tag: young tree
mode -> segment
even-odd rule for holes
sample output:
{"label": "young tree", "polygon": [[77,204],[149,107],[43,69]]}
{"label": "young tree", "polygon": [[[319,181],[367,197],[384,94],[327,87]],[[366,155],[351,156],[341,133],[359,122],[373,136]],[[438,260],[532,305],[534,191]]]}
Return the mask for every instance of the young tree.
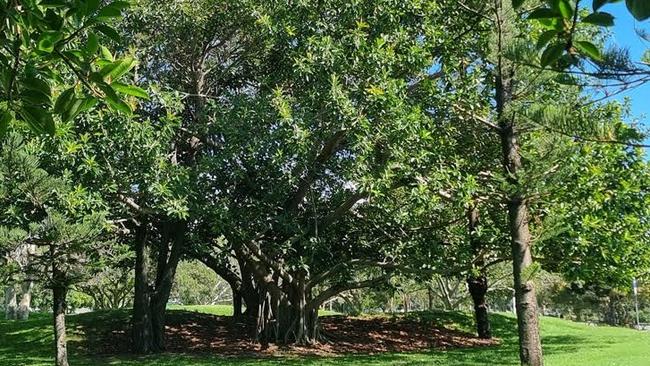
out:
{"label": "young tree", "polygon": [[34,245],[38,248],[31,255],[26,273],[36,278],[52,290],[55,343],[55,361],[57,366],[68,366],[65,322],[66,294],[71,285],[81,280],[91,267],[90,262],[98,259],[98,238],[104,228],[105,222],[101,213],[92,211],[97,208],[97,202],[80,187],[72,189],[67,176],[56,177],[46,171],[42,162],[33,150],[43,146],[23,139],[20,135],[12,133],[3,140],[1,165],[3,189],[12,192],[13,202],[3,207],[16,214],[3,223],[1,241],[6,246]]}

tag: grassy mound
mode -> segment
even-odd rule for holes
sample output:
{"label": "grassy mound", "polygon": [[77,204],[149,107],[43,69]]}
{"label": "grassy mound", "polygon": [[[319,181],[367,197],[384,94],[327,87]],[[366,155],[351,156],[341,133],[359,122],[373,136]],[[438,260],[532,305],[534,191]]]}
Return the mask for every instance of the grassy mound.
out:
{"label": "grassy mound", "polygon": [[[123,325],[128,323],[128,311],[110,311],[68,316],[71,365],[168,365],[172,366],[197,365],[359,365],[367,366],[382,365],[447,365],[451,366],[506,365],[517,365],[516,323],[514,318],[507,314],[495,314],[491,315],[495,335],[501,339],[501,345],[491,347],[438,349],[403,352],[388,351],[372,355],[364,354],[329,355],[325,357],[284,352],[269,354],[262,358],[243,355],[226,357],[219,353],[189,350],[185,353],[178,349],[171,353],[142,357],[136,357],[122,353],[128,338]],[[590,326],[554,318],[543,318],[541,323],[546,364],[552,366],[590,365],[597,366],[650,366],[650,333],[611,327]],[[0,365],[52,365],[52,347],[51,317],[46,314],[35,314],[30,320],[22,322],[10,321],[0,321]],[[418,335],[401,329],[391,329],[397,325],[425,324],[458,331],[472,331],[472,319],[470,314],[437,312],[433,313],[416,313],[403,317],[382,319],[377,329],[373,328],[369,332],[381,333],[381,329],[386,328],[387,332],[396,331],[408,343],[416,343]],[[176,319],[183,324],[190,322],[183,331],[189,332],[188,336],[194,336],[193,331],[204,322],[223,321],[223,316],[231,314],[229,307],[178,307],[170,312],[170,319]],[[335,317],[323,323],[354,329],[365,323],[350,323],[349,319]],[[106,339],[112,340],[109,344],[115,350],[107,349]]]}

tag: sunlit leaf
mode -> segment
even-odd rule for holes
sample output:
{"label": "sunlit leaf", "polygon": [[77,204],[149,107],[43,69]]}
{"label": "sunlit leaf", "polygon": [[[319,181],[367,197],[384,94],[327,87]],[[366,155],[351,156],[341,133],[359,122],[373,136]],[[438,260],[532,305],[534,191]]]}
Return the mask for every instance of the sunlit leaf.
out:
{"label": "sunlit leaf", "polygon": [[565,45],[560,43],[556,43],[547,47],[542,54],[540,62],[541,66],[545,67],[553,63],[559,59],[562,55],[564,51]]}
{"label": "sunlit leaf", "polygon": [[604,12],[595,12],[591,14],[582,19],[582,23],[587,23],[596,25],[601,26],[609,27],[614,25],[614,16],[608,13]]}
{"label": "sunlit leaf", "polygon": [[597,46],[596,46],[590,42],[586,41],[575,41],[574,44],[576,48],[581,53],[597,61],[602,60],[602,56],[600,51]]}

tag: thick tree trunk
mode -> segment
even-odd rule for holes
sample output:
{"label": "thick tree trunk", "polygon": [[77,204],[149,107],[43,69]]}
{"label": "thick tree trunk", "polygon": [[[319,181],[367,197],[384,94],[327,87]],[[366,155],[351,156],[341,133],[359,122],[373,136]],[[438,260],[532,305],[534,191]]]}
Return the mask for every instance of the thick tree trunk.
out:
{"label": "thick tree trunk", "polygon": [[26,320],[29,318],[31,303],[31,293],[33,286],[33,282],[29,280],[25,280],[21,287],[21,293],[16,314],[17,319],[22,320]]}
{"label": "thick tree trunk", "polygon": [[233,319],[238,320],[242,319],[243,313],[243,305],[242,296],[239,288],[235,288],[231,285],[232,298],[233,310]]}
{"label": "thick tree trunk", "polygon": [[17,306],[15,286],[11,285],[9,286],[5,287],[5,295],[4,299],[5,313],[5,318],[8,320],[16,320]]}
{"label": "thick tree trunk", "polygon": [[486,276],[472,276],[467,279],[468,288],[473,301],[477,333],[480,338],[487,339],[491,339],[491,329],[488,314],[488,309],[486,301],[486,295],[488,287],[488,281]]}
{"label": "thick tree trunk", "polygon": [[152,324],[150,308],[150,295],[149,280],[148,276],[149,272],[149,255],[147,245],[147,225],[144,221],[137,229],[135,248],[136,254],[134,292],[134,301],[132,321],[133,331],[132,330],[133,346],[133,351],[137,353],[146,354],[152,352],[157,351],[154,346]]}
{"label": "thick tree trunk", "polygon": [[260,299],[260,285],[256,283],[255,279],[251,271],[243,261],[238,260],[241,274],[241,289],[240,293],[246,308],[243,315],[250,320],[257,319]]}
{"label": "thick tree trunk", "polygon": [[162,232],[158,256],[154,286],[149,285],[148,243],[145,223],[140,225],[136,242],[136,260],[135,297],[134,301],[133,318],[134,329],[133,334],[134,351],[140,353],[158,352],[165,349],[165,314],[177,266],[181,256],[186,226],[184,222],[162,223]]}
{"label": "thick tree trunk", "polygon": [[488,288],[488,279],[484,267],[485,265],[482,253],[484,247],[476,234],[479,224],[479,210],[475,207],[471,207],[468,213],[468,230],[472,252],[475,257],[475,268],[480,274],[476,276],[476,272],[467,278],[468,290],[473,301],[477,333],[480,338],[491,339],[491,329],[488,314],[488,309],[486,301],[486,295]]}
{"label": "thick tree trunk", "polygon": [[53,311],[54,321],[55,355],[55,366],[68,366],[67,351],[66,328],[65,321],[66,297],[67,289],[59,284],[54,283],[53,292]]}

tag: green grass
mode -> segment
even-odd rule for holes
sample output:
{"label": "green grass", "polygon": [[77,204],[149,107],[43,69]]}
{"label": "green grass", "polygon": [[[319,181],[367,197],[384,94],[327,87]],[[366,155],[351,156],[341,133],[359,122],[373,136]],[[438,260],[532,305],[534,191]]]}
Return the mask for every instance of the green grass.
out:
{"label": "green grass", "polygon": [[[167,309],[174,310],[181,310],[204,313],[209,314],[223,316],[233,316],[233,309],[231,305],[170,305]],[[319,310],[319,316],[340,315],[340,313],[333,311],[323,310]]]}
{"label": "green grass", "polygon": [[233,310],[232,306],[228,305],[170,305],[167,309],[176,310],[182,310],[209,314],[221,316],[233,316]]}
{"label": "green grass", "polygon": [[[322,365],[357,365],[361,366],[392,365],[415,365],[466,366],[492,365],[505,366],[518,364],[515,325],[515,319],[509,314],[493,314],[491,318],[495,335],[503,340],[502,345],[486,348],[410,353],[390,353],[378,355],[356,355],[328,358],[309,357],[300,359],[292,357],[254,358],[223,358],[213,354],[205,355],[166,354],[147,357],[119,356],[99,358],[85,355],[81,349],[83,333],[89,338],[86,342],[92,342],[93,329],[99,329],[109,322],[128,322],[128,313],[123,311],[112,311],[69,316],[71,365],[118,365],[175,366],[194,365],[198,366],[245,365],[299,365],[303,366]],[[541,322],[546,366],[573,366],[578,365],[601,366],[650,366],[650,332],[641,332],[629,329],[606,327],[595,327],[554,318],[542,318]],[[51,318],[48,314],[34,314],[30,320],[22,322],[0,320],[0,365],[52,365],[52,345]],[[472,330],[472,320],[468,314],[435,312],[408,315],[459,329]],[[226,306],[173,307],[174,308],[227,316],[232,310]]]}

